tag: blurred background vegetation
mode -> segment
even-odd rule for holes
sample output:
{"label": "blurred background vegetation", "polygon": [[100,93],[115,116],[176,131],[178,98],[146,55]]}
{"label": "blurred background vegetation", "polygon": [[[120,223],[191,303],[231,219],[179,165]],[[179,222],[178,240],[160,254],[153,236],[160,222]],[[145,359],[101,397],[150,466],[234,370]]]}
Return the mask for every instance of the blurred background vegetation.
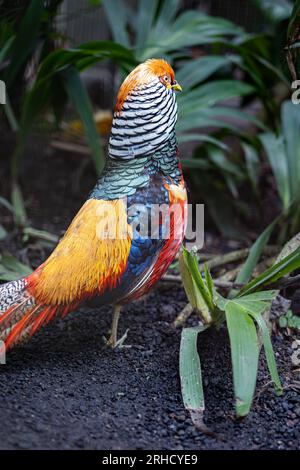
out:
{"label": "blurred background vegetation", "polygon": [[[233,0],[151,0],[82,0],[12,1],[0,0],[0,79],[6,83],[6,104],[1,106],[1,140],[9,139],[12,145],[1,145],[0,153],[3,169],[0,191],[2,210],[13,212],[15,225],[25,240],[30,234],[52,244],[57,239],[51,235],[31,228],[27,214],[31,209],[22,196],[22,173],[28,140],[41,136],[55,149],[79,153],[84,161],[91,155],[96,174],[103,168],[115,97],[122,79],[137,63],[151,57],[163,57],[171,62],[184,92],[178,97],[179,115],[177,129],[183,164],[193,202],[205,202],[209,226],[224,237],[254,240],[259,232],[277,217],[276,243],[282,243],[300,230],[300,106],[291,103],[291,82],[300,77],[299,47],[300,41],[299,0],[248,0],[237,2]],[[7,232],[0,220],[0,239],[5,240]],[[9,180],[10,194],[4,191]],[[45,151],[40,158],[50,158]]]}

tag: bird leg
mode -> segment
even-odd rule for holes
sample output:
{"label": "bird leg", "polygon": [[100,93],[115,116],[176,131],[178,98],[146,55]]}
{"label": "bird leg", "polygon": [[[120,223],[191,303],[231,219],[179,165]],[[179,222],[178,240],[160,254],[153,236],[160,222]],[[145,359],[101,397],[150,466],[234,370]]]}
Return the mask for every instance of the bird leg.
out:
{"label": "bird leg", "polygon": [[125,333],[118,341],[117,336],[118,328],[118,324],[122,307],[119,305],[115,305],[113,315],[111,328],[111,332],[110,336],[108,340],[106,340],[106,345],[114,349],[118,347],[122,347],[123,343],[127,337],[127,333],[128,331],[127,329]]}

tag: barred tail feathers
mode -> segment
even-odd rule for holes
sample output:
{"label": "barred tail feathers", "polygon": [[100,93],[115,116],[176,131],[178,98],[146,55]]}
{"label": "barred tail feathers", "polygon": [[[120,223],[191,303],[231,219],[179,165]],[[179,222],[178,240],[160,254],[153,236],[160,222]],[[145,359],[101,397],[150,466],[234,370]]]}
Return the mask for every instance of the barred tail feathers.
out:
{"label": "barred tail feathers", "polygon": [[36,302],[34,296],[29,293],[27,288],[28,280],[25,278],[20,280],[10,282],[0,286],[0,340],[4,341],[7,349],[25,340],[34,334],[44,323],[48,323],[58,311],[65,313],[61,307],[45,306]]}

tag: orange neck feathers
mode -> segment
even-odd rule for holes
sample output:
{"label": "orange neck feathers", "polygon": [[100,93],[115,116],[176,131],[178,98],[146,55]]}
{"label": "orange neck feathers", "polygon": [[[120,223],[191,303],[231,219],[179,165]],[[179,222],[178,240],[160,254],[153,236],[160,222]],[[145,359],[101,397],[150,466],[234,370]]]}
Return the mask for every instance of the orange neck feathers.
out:
{"label": "orange neck feathers", "polygon": [[123,104],[127,97],[134,89],[141,88],[149,83],[155,79],[163,76],[168,75],[173,82],[174,78],[174,72],[171,66],[163,59],[150,59],[145,62],[137,66],[127,77],[122,84],[120,88],[117,100],[115,111],[118,113],[122,111]]}

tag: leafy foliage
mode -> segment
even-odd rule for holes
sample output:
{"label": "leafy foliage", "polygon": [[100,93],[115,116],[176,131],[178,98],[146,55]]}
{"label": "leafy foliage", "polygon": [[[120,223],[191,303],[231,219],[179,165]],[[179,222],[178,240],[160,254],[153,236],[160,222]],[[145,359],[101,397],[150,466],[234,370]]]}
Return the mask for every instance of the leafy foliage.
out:
{"label": "leafy foliage", "polygon": [[10,254],[5,252],[6,253],[0,254],[0,281],[11,281],[15,280],[20,279],[20,277],[28,276],[33,271],[29,267],[23,264]]}
{"label": "leafy foliage", "polygon": [[[198,270],[196,254],[183,249],[180,266],[185,290],[193,308],[197,308],[201,318],[201,324],[206,327],[216,325],[226,321],[230,339],[234,386],[236,401],[236,410],[237,416],[245,416],[249,412],[253,398],[255,388],[258,365],[259,349],[259,331],[262,339],[269,371],[277,393],[281,394],[282,390],[269,333],[263,314],[266,310],[270,309],[271,303],[278,294],[278,290],[262,290],[287,274],[300,268],[300,248],[298,247],[287,256],[280,260],[260,275],[249,282],[239,291],[234,292],[231,298],[224,298],[214,286],[210,273],[205,269],[203,274]],[[185,403],[190,393],[197,393],[194,388],[188,390],[184,387],[182,388],[183,398]],[[199,399],[204,407],[203,389],[198,385]],[[189,357],[193,357],[197,352],[196,342],[194,342],[194,351],[190,351]],[[184,357],[180,357],[181,372],[183,368],[183,362],[188,360]],[[201,297],[201,302],[192,303],[197,297]],[[202,312],[201,306],[202,302],[205,306]],[[185,328],[182,335],[188,334]],[[193,331],[201,333],[203,329]],[[200,382],[201,378],[201,372],[198,376]],[[199,362],[196,368],[201,367]],[[194,369],[193,374],[197,373]]]}
{"label": "leafy foliage", "polygon": [[280,328],[285,328],[294,329],[299,331],[300,329],[300,317],[296,315],[294,315],[292,310],[290,309],[289,309],[286,314],[279,317],[278,323]]}

